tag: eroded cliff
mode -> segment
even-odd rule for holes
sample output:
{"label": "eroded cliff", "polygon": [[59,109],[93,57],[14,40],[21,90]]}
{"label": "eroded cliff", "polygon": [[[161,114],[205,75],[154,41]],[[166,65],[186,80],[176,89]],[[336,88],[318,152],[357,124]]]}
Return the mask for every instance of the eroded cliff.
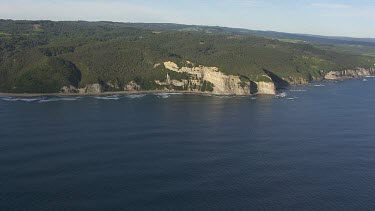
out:
{"label": "eroded cliff", "polygon": [[359,68],[351,70],[336,71],[332,71],[326,74],[324,78],[327,80],[341,80],[355,78],[375,75],[375,68],[367,68],[369,69],[362,68]]}
{"label": "eroded cliff", "polygon": [[63,93],[67,94],[70,93],[90,94],[97,94],[101,93],[105,91],[105,87],[101,84],[92,84],[88,85],[83,88],[77,88],[71,85],[69,86],[65,86],[61,88],[60,92]]}
{"label": "eroded cliff", "polygon": [[262,82],[255,82],[257,86],[257,90],[256,94],[269,95],[275,95],[276,93],[276,88],[275,83],[271,82],[264,82],[260,81]]}
{"label": "eroded cliff", "polygon": [[217,67],[194,66],[190,67],[180,67],[174,62],[169,61],[163,63],[166,69],[179,73],[186,73],[190,76],[188,80],[174,81],[169,78],[169,83],[183,85],[187,91],[199,91],[196,87],[203,87],[209,85],[212,90],[204,90],[213,94],[222,95],[251,95],[251,81],[247,79],[232,75],[225,75],[222,71],[221,73]]}

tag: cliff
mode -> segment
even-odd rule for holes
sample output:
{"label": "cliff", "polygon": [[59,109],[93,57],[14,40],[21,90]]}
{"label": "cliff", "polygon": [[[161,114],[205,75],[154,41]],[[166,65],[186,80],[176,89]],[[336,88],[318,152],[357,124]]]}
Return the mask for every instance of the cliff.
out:
{"label": "cliff", "polygon": [[269,95],[275,95],[276,93],[276,87],[275,83],[271,82],[255,82],[257,86],[257,90],[256,94]]}
{"label": "cliff", "polygon": [[105,87],[103,85],[99,84],[90,84],[83,88],[77,88],[71,85],[69,86],[65,86],[61,88],[60,92],[63,93],[67,94],[70,93],[90,94],[97,94],[101,93],[105,91]]}
{"label": "cliff", "polygon": [[203,66],[191,67],[180,67],[174,62],[169,61],[163,63],[166,69],[179,73],[186,73],[190,76],[188,80],[184,80],[178,81],[169,79],[169,83],[177,85],[177,84],[182,85],[189,91],[199,91],[198,87],[203,87],[208,84],[212,90],[204,89],[212,94],[223,95],[249,95],[252,93],[251,86],[251,81],[243,78],[241,80],[240,76],[226,75],[222,72],[221,73],[217,67],[207,67]]}
{"label": "cliff", "polygon": [[326,74],[324,78],[327,80],[340,80],[356,78],[360,77],[371,76],[375,75],[375,68],[367,68],[369,69],[362,68],[359,68],[351,70],[336,71],[332,71]]}
{"label": "cliff", "polygon": [[[249,95],[253,94],[274,95],[276,94],[277,87],[277,83],[272,80],[274,79],[267,75],[263,75],[264,81],[252,81],[244,76],[227,75],[220,71],[217,67],[195,66],[190,62],[187,62],[185,67],[180,67],[174,62],[169,61],[163,63],[166,70],[181,74],[179,79],[174,78],[167,73],[165,80],[166,81],[154,80],[155,85],[158,85],[156,90],[163,91],[184,91],[200,93],[208,93],[218,95]],[[66,94],[70,93],[93,94],[98,94],[107,91],[147,91],[148,89],[138,84],[134,81],[131,81],[123,87],[120,87],[118,83],[108,82],[104,85],[99,83],[86,85],[84,88],[77,88],[71,85],[62,87],[60,92]],[[154,69],[162,65],[163,64],[154,64]]]}
{"label": "cliff", "polygon": [[[302,76],[290,76],[282,78],[270,71],[263,69],[264,74],[256,82],[246,77],[238,75],[229,75],[220,71],[218,67],[209,67],[201,65],[197,66],[187,60],[184,67],[180,67],[174,62],[168,61],[163,63],[154,64],[154,71],[167,71],[165,80],[151,80],[150,82],[157,86],[153,89],[144,86],[144,84],[137,84],[134,80],[129,82],[121,87],[116,83],[110,81],[105,84],[98,84],[100,83],[86,85],[84,88],[77,88],[71,85],[62,87],[61,92],[62,93],[99,94],[108,91],[168,91],[183,91],[199,93],[208,93],[218,95],[250,95],[254,94],[269,95],[275,95],[279,89],[283,89],[290,85],[303,85],[315,80],[322,80],[323,74],[318,79],[308,75]],[[375,68],[358,68],[352,70],[334,71],[328,72],[324,77],[327,80],[338,80],[355,78],[375,75]]]}
{"label": "cliff", "polygon": [[292,76],[288,77],[282,80],[285,80],[288,84],[293,85],[305,85],[309,83],[315,79],[310,78],[298,77],[290,77]]}

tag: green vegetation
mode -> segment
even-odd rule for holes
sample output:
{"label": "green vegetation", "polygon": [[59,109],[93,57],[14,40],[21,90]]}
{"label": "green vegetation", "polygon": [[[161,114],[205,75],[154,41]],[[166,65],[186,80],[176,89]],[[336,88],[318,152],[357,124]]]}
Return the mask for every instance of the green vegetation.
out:
{"label": "green vegetation", "polygon": [[201,89],[202,92],[212,92],[214,89],[214,85],[211,83],[207,81],[204,81],[202,86]]}
{"label": "green vegetation", "polygon": [[15,80],[14,85],[12,91],[19,92],[34,92],[38,93],[49,92],[58,92],[63,86],[68,84],[77,85],[80,79],[80,74],[74,67],[71,63],[61,60],[57,58],[48,58],[32,66],[31,68],[24,72],[19,73],[19,74]]}
{"label": "green vegetation", "polygon": [[320,45],[316,46],[321,48],[321,49],[339,52],[340,53],[355,54],[359,55],[370,56],[375,57],[375,47],[371,46],[357,45]]}
{"label": "green vegetation", "polygon": [[304,41],[303,40],[291,39],[276,39],[283,42],[294,43],[303,43]]}
{"label": "green vegetation", "polygon": [[11,34],[2,32],[0,32],[0,37],[7,37],[11,36]]}
{"label": "green vegetation", "polygon": [[[306,79],[317,78],[322,78],[325,73],[332,70],[339,70],[358,67],[374,67],[375,60],[372,56],[372,47],[366,47],[369,56],[354,54],[348,51],[339,50],[335,46],[325,49],[321,45],[299,42],[286,42],[243,34],[234,36],[218,28],[211,30],[192,27],[188,30],[181,28],[177,30],[167,28],[173,26],[161,24],[157,27],[144,24],[127,24],[104,22],[63,22],[41,21],[22,21],[0,20],[0,91],[7,92],[57,92],[64,86],[71,85],[83,87],[89,84],[101,82],[106,83],[114,83],[122,87],[131,81],[135,81],[145,89],[160,89],[155,80],[165,81],[167,72],[173,80],[189,79],[187,74],[176,73],[165,69],[163,65],[155,66],[166,61],[173,61],[180,65],[190,61],[197,65],[201,65],[217,67],[226,74],[239,75],[254,81],[265,81],[270,80],[265,74],[264,70],[268,70],[281,78],[294,77],[302,77]],[[212,90],[212,84],[205,82],[202,88],[206,91]]]}

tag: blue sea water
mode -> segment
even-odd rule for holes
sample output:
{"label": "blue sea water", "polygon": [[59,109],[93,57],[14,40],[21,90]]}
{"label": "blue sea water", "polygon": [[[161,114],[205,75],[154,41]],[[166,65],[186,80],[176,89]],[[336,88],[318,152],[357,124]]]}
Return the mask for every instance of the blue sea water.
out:
{"label": "blue sea water", "polygon": [[0,210],[240,210],[375,210],[375,80],[369,77],[368,81],[356,80],[341,82],[334,82],[289,88],[278,96],[234,97],[204,96],[173,94],[121,95],[98,97],[44,97],[24,98],[0,97]]}

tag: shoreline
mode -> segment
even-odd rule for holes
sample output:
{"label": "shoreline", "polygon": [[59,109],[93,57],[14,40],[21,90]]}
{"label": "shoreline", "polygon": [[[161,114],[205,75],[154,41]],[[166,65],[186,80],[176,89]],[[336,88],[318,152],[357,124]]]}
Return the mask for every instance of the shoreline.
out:
{"label": "shoreline", "polygon": [[[113,91],[97,93],[8,93],[0,92],[0,97],[41,97],[52,96],[61,97],[78,96],[76,97],[83,96],[94,96],[117,95],[121,95],[144,94],[169,94],[167,93],[174,94],[172,93],[179,94],[188,94],[203,95],[228,96],[255,96],[260,94],[241,95],[221,94],[216,94],[208,92],[181,91],[181,90],[170,91],[166,90],[145,90],[141,91]],[[306,86],[316,84],[323,82],[342,81],[353,80],[351,79],[371,78],[375,77],[375,76],[361,76],[363,77],[351,78],[353,77],[347,78],[343,78],[336,80],[316,80],[306,84],[295,85],[291,85],[288,87],[301,86]],[[276,90],[279,91],[281,90]]]}
{"label": "shoreline", "polygon": [[[209,94],[214,95],[216,94],[206,92],[202,92],[182,91],[176,91],[156,90],[149,90],[147,91],[119,91],[111,92],[91,93],[8,93],[0,92],[0,97],[33,97],[54,96],[58,97],[81,96],[97,96],[114,95],[118,94],[122,95],[143,94],[160,94],[164,93],[168,94],[169,93],[174,94],[172,93],[191,94]],[[243,95],[246,96],[248,95]]]}

